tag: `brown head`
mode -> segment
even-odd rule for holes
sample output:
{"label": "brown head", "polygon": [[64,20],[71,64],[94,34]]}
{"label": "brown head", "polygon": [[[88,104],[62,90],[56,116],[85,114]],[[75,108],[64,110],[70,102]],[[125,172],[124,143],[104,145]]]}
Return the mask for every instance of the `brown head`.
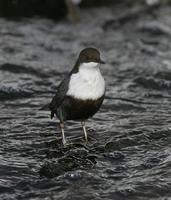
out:
{"label": "brown head", "polygon": [[93,48],[86,48],[84,49],[80,52],[78,60],[79,60],[79,63],[83,63],[94,62],[98,63],[105,64],[105,62],[101,60],[100,55],[100,53],[97,49]]}
{"label": "brown head", "polygon": [[103,62],[102,59],[100,57],[100,53],[97,49],[90,47],[88,48],[86,48],[81,51],[78,58],[76,63],[74,67],[71,72],[72,73],[77,73],[79,69],[79,67],[83,64],[88,63],[86,64],[90,63],[92,67],[92,64],[105,64],[104,60]]}

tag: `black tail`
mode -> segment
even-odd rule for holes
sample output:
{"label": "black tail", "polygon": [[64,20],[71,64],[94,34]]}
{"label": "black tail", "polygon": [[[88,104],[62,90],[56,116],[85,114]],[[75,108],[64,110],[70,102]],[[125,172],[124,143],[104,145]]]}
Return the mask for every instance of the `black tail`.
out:
{"label": "black tail", "polygon": [[51,120],[54,116],[54,108],[52,102],[49,104],[49,108],[51,111]]}
{"label": "black tail", "polygon": [[51,111],[51,120],[54,116],[54,113],[55,112]]}

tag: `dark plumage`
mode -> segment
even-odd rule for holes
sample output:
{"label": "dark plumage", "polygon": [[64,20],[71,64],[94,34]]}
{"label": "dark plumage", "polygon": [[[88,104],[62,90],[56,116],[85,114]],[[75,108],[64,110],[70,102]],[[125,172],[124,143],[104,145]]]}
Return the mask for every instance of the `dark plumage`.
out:
{"label": "dark plumage", "polygon": [[[64,145],[66,143],[64,134],[63,125],[64,121],[69,120],[80,120],[83,122],[87,119],[95,114],[99,109],[102,103],[104,98],[104,94],[103,94],[99,97],[96,99],[81,99],[77,98],[74,96],[67,95],[69,88],[70,81],[73,74],[78,74],[80,66],[85,63],[97,63],[103,63],[100,58],[100,54],[97,49],[91,48],[87,48],[83,50],[82,50],[73,69],[71,71],[58,86],[57,92],[53,98],[49,106],[49,107],[51,111],[51,118],[53,118],[55,114],[60,121],[60,125],[62,132],[63,137],[63,141]],[[82,122],[82,124],[86,139],[87,139],[87,135],[84,124]]]}
{"label": "dark plumage", "polygon": [[[51,120],[54,116],[55,113],[58,117],[59,115],[57,111],[58,110],[59,110],[61,106],[64,101],[65,97],[66,99],[66,94],[68,90],[68,85],[70,80],[70,76],[68,75],[59,85],[57,91],[57,92],[53,98],[50,104],[49,103],[49,107],[51,111]],[[62,120],[63,122],[62,117],[59,118],[61,122]]]}

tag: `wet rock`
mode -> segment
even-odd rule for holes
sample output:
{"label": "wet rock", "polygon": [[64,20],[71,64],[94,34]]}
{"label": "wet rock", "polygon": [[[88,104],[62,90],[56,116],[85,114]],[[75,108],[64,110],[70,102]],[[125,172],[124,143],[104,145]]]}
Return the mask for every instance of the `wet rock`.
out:
{"label": "wet rock", "polygon": [[[88,169],[93,167],[94,165],[94,164],[90,159],[86,158],[81,158],[67,155],[54,161],[50,160],[45,162],[42,166],[39,172],[40,174],[40,175],[48,177],[55,177],[61,175],[65,174],[64,173],[79,169]],[[72,175],[72,173],[69,175],[73,176],[77,176],[76,174]]]}
{"label": "wet rock", "polygon": [[46,143],[47,147],[50,148],[55,149],[56,152],[56,148],[58,152],[59,151],[63,152],[63,149],[65,149],[62,145],[62,139],[60,138],[61,139],[51,140],[47,142]]}
{"label": "wet rock", "polygon": [[39,174],[42,176],[48,177],[50,178],[58,176],[64,173],[65,172],[65,168],[57,162],[53,161],[55,162],[46,161],[42,166],[39,171]]}
{"label": "wet rock", "polygon": [[64,152],[59,150],[53,150],[55,149],[47,151],[47,157],[50,159],[54,158],[58,158],[64,156]]}
{"label": "wet rock", "polygon": [[[74,143],[65,147],[64,147],[61,142],[60,144],[59,141],[56,143],[57,140],[49,142],[47,144],[50,149],[46,152],[48,160],[48,162],[46,161],[43,165],[40,171],[41,174],[48,177],[53,177],[57,176],[65,174],[63,173],[68,173],[67,177],[68,176],[72,176],[72,172],[71,173],[71,174],[68,172],[78,170],[81,169],[88,169],[93,168],[96,163],[96,158],[97,156],[95,154],[91,154],[88,149],[84,148],[85,147],[80,145],[78,146],[74,144]],[[56,167],[59,168],[59,173],[54,169],[52,169]]]}
{"label": "wet rock", "polygon": [[77,161],[77,159],[73,157],[67,157],[69,156],[61,158],[58,160],[58,161],[61,166],[66,170],[64,171],[70,171],[75,169],[78,168],[81,162],[81,161],[79,158]]}
{"label": "wet rock", "polygon": [[88,151],[86,149],[80,148],[78,149],[71,149],[68,153],[69,156],[74,156],[82,158],[86,157],[88,155]]}
{"label": "wet rock", "polygon": [[59,163],[60,163],[64,164],[67,168],[68,169],[72,170],[70,169],[73,168],[71,169],[75,168],[74,169],[79,166],[79,167],[83,169],[88,168],[92,168],[94,166],[95,162],[93,162],[93,160],[88,155],[83,157],[74,156],[68,155],[66,155],[66,156],[60,159],[59,158]]}

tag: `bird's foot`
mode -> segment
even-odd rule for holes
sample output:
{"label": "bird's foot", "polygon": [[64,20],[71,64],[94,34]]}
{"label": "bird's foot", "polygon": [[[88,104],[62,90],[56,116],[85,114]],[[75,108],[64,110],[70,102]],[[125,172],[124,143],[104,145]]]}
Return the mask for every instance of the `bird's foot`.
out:
{"label": "bird's foot", "polygon": [[66,147],[68,143],[66,140],[67,139],[62,139],[63,146]]}

